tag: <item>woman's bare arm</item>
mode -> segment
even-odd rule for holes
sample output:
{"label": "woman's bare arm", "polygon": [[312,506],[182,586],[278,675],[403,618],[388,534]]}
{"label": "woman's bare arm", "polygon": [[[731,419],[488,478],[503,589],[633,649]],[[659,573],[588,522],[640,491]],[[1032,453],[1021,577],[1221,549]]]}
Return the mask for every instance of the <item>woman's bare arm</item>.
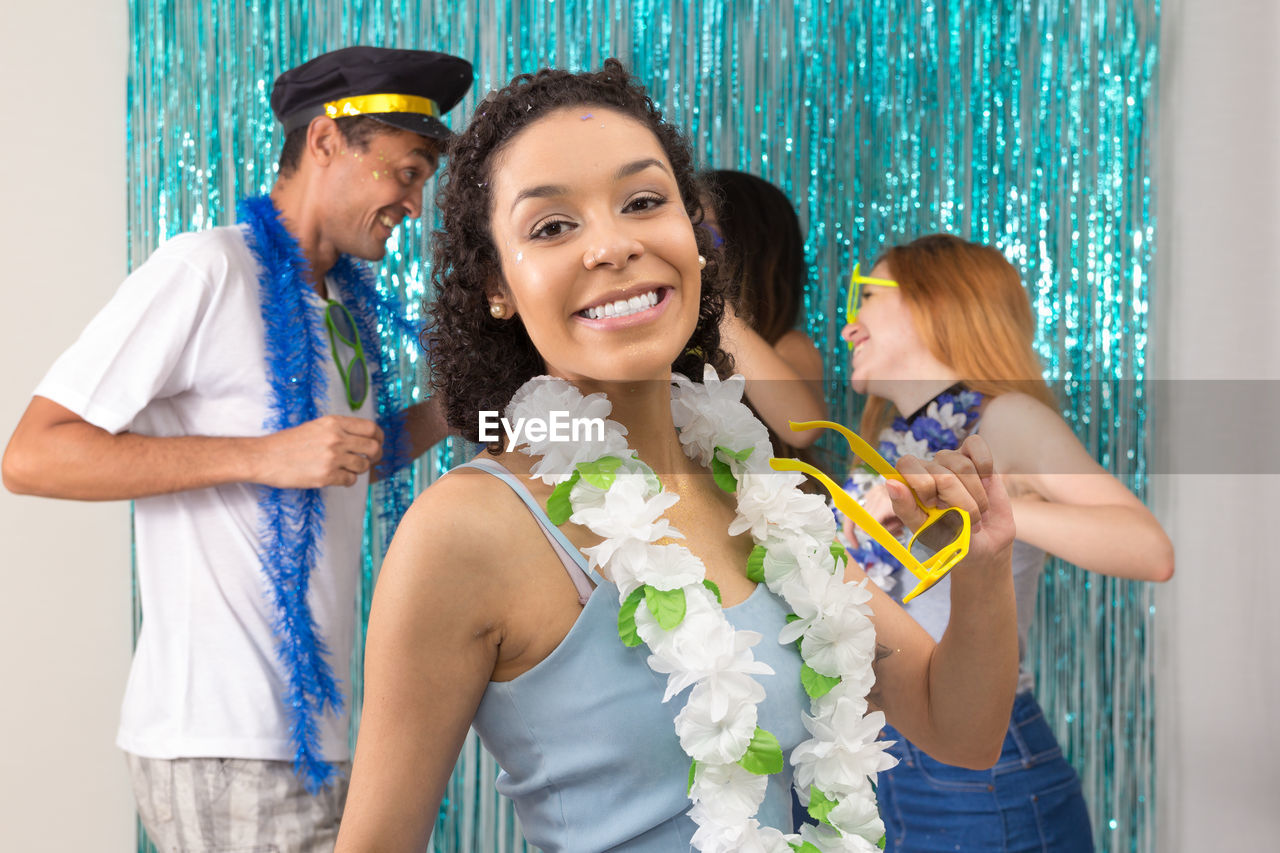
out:
{"label": "woman's bare arm", "polygon": [[793,447],[807,447],[819,437],[821,429],[792,433],[787,422],[826,419],[826,408],[822,392],[822,358],[809,339],[798,332],[790,332],[780,338],[776,346],[770,345],[727,307],[722,324],[722,345],[734,358],[736,371],[746,378],[746,397],[761,415],[761,420]]}
{"label": "woman's bare arm", "polygon": [[[894,601],[870,582],[877,641],[876,683],[868,699],[885,712],[888,721],[934,758],[947,763],[974,768],[989,767],[998,758],[1012,706],[1017,679],[1017,644],[1016,611],[1011,569],[1011,549],[1015,531],[1008,499],[993,469],[990,452],[980,437],[970,437],[958,452],[942,451],[929,463],[905,456],[898,468],[925,504],[958,506],[971,512],[972,531],[969,555],[951,573],[951,620],[938,644]],[[889,488],[895,511],[913,530],[924,518],[904,488],[895,482]],[[865,576],[859,567],[850,564],[847,579],[857,581]],[[914,583],[912,576],[904,574],[904,583]]]}
{"label": "woman's bare arm", "polygon": [[1062,418],[1041,403],[1023,394],[1005,394],[992,399],[983,415],[982,431],[1010,484],[1018,538],[1085,569],[1117,577],[1151,581],[1167,581],[1174,572],[1174,555],[1171,541],[1150,511],[1121,483],[1099,466],[1076,438]]}
{"label": "woman's bare arm", "polygon": [[365,700],[350,789],[337,846],[338,851],[421,851],[426,849],[448,779],[497,660],[503,621],[502,545],[491,514],[475,509],[492,505],[492,478],[453,476],[441,479],[419,497],[401,522],[383,565],[372,604],[365,660]]}

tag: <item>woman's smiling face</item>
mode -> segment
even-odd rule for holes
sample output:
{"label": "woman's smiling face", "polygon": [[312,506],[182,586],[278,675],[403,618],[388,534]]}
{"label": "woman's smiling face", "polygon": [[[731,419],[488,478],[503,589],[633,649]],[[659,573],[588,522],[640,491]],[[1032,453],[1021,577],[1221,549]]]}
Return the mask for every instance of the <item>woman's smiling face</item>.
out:
{"label": "woman's smiling face", "polygon": [[701,289],[701,270],[693,228],[685,209],[671,165],[655,135],[641,123],[621,113],[596,105],[554,110],[522,130],[495,157],[492,170],[491,230],[505,284],[503,295],[525,326],[549,373],[566,379],[608,382],[669,379],[671,365],[687,343],[697,324]]}
{"label": "woman's smiling face", "polygon": [[[856,322],[843,327],[842,338],[852,344],[850,383],[856,392],[878,394],[878,384],[891,380],[923,378],[915,373],[923,357],[933,360],[921,338],[908,306],[898,287],[865,284],[862,289]],[[882,262],[871,271],[870,276],[892,280],[893,276],[887,265]]]}

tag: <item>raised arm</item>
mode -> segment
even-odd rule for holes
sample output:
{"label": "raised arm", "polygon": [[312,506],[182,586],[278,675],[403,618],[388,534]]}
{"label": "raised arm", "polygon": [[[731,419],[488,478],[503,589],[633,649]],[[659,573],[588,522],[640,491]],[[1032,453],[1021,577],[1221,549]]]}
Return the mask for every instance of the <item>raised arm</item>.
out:
{"label": "raised arm", "polygon": [[[951,620],[940,642],[935,645],[930,636],[896,603],[871,582],[873,617],[877,635],[876,683],[869,698],[903,734],[939,761],[977,769],[989,767],[999,756],[1015,693],[1018,661],[1015,597],[1012,584],[1011,555],[1014,530],[1009,500],[998,477],[994,477],[990,451],[980,437],[970,436],[958,451],[942,451],[930,462],[904,456],[897,469],[926,504],[957,506],[970,512],[972,523],[970,553],[951,573]],[[894,510],[913,530],[924,518],[902,485],[891,481],[889,490]],[[858,582],[865,576],[859,567],[850,563],[847,579]]]}
{"label": "raised arm", "polygon": [[3,455],[3,483],[14,493],[83,500],[113,500],[132,499],[235,482],[251,482],[284,488],[311,488],[332,485],[350,485],[380,457],[382,434],[376,423],[355,417],[327,416],[275,434],[258,437],[217,437],[199,436],[157,437],[126,433],[113,434],[90,423],[72,411],[44,397],[35,396],[23,414]]}
{"label": "raised arm", "polygon": [[808,447],[820,436],[821,430],[791,432],[788,422],[826,419],[826,409],[822,390],[823,368],[821,356],[810,340],[798,331],[788,332],[773,346],[741,320],[727,304],[721,326],[722,345],[734,358],[735,370],[746,378],[746,396],[768,426],[793,447]]}
{"label": "raised arm", "polygon": [[449,777],[497,660],[500,635],[499,600],[504,585],[489,569],[504,562],[489,513],[476,508],[492,505],[492,495],[483,493],[484,477],[447,476],[420,495],[399,526],[382,568],[372,604],[365,658],[365,700],[349,793],[336,850],[418,853],[426,848]]}
{"label": "raised arm", "polygon": [[1174,572],[1174,553],[1171,541],[1151,512],[1121,483],[1109,474],[1090,456],[1061,417],[1037,401],[1023,394],[1004,394],[992,400],[983,416],[982,433],[989,443],[1010,490],[1018,538],[1085,569],[1117,577],[1150,581],[1167,581]]}

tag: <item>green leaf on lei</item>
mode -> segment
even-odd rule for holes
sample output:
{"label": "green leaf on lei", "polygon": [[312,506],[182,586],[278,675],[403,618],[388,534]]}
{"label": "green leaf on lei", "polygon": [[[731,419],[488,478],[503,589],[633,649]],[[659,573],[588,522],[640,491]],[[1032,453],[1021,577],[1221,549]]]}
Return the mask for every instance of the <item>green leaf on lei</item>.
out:
{"label": "green leaf on lei", "polygon": [[845,548],[838,540],[831,543],[830,550],[834,560],[835,559],[838,567],[841,559],[848,560],[847,553]]}
{"label": "green leaf on lei", "polygon": [[714,595],[718,603],[722,604],[722,595],[717,585],[710,580],[704,579],[703,583]]}
{"label": "green leaf on lei", "polygon": [[827,815],[837,806],[836,801],[828,798],[826,794],[815,786],[810,787],[810,803],[808,807],[808,813],[816,820],[831,825]]}
{"label": "green leaf on lei", "polygon": [[605,456],[595,461],[580,463],[576,466],[576,470],[587,483],[601,490],[608,490],[615,480],[617,470],[623,462],[621,458],[613,456]]}
{"label": "green leaf on lei", "polygon": [[877,843],[877,847],[882,850],[886,848],[887,835],[882,835]]}
{"label": "green leaf on lei", "polygon": [[778,741],[773,734],[757,726],[753,737],[744,755],[737,763],[745,769],[757,775],[768,775],[780,772],[784,765],[782,750]]}
{"label": "green leaf on lei", "polygon": [[731,458],[742,463],[753,453],[754,447],[739,451],[733,451],[718,444],[714,449],[711,467],[714,480],[721,489],[729,493],[735,493],[737,489],[737,480],[732,473],[727,461]]}
{"label": "green leaf on lei", "polygon": [[716,455],[711,462],[711,466],[714,482],[724,491],[731,494],[736,493],[737,487],[737,481],[730,470],[728,465],[724,462]]}
{"label": "green leaf on lei", "polygon": [[547,508],[548,517],[554,525],[559,526],[567,522],[572,514],[572,509],[570,501],[570,494],[573,487],[582,476],[575,470],[569,479],[557,485],[548,499]]}
{"label": "green leaf on lei", "polygon": [[802,685],[809,696],[816,699],[827,694],[841,681],[840,677],[832,677],[823,675],[815,671],[807,664],[802,664],[800,677]]}
{"label": "green leaf on lei", "polygon": [[672,630],[683,621],[686,611],[686,601],[683,589],[661,590],[646,584],[643,588],[646,605],[661,627],[666,630]]}
{"label": "green leaf on lei", "polygon": [[747,578],[752,581],[758,583],[763,583],[765,579],[763,567],[763,562],[766,552],[765,546],[760,545],[756,545],[753,549],[747,561]]}
{"label": "green leaf on lei", "polygon": [[697,763],[696,760],[691,759],[691,764],[688,776],[688,783],[686,792],[686,796],[690,795],[695,779],[695,775]]}
{"label": "green leaf on lei", "polygon": [[640,645],[642,641],[636,629],[635,614],[640,601],[644,596],[644,588],[638,588],[632,592],[620,607],[618,619],[618,633],[626,647],[635,647]]}
{"label": "green leaf on lei", "polygon": [[822,851],[810,842],[804,842],[800,844],[791,843],[790,846],[798,853],[822,853]]}

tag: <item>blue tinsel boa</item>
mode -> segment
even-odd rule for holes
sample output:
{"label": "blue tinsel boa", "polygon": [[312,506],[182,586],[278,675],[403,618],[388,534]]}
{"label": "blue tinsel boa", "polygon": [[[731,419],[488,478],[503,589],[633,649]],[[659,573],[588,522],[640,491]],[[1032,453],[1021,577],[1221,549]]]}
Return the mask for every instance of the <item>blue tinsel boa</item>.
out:
{"label": "blue tinsel boa", "polygon": [[[287,674],[286,701],[296,771],[313,793],[333,779],[335,769],[322,759],[319,747],[316,715],[342,712],[343,696],[327,658],[329,652],[309,609],[307,594],[323,531],[325,507],[320,489],[282,489],[263,486],[259,503],[263,544],[262,567],[271,583],[278,654]],[[265,428],[272,433],[297,426],[318,417],[318,402],[328,398],[324,360],[330,357],[322,316],[307,304],[308,266],[294,237],[286,230],[269,196],[242,199],[237,208],[238,221],[246,226],[246,240],[258,264],[269,395]],[[384,327],[405,331],[404,309],[395,297],[379,293],[370,267],[344,255],[330,272],[357,325],[365,350],[384,440],[380,476],[388,477],[408,462],[408,446],[393,378],[396,366],[380,344]],[[402,514],[408,502],[398,495],[389,503]]]}

